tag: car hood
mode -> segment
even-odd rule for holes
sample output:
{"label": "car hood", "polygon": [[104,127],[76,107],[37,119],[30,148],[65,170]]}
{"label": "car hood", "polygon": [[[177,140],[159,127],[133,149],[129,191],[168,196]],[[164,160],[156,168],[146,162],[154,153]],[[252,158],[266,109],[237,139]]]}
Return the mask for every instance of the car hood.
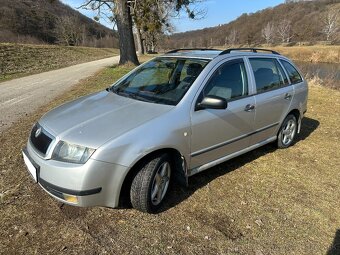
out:
{"label": "car hood", "polygon": [[111,92],[102,91],[65,104],[56,108],[44,115],[39,122],[42,126],[62,140],[72,143],[94,148],[96,149],[106,142],[115,138],[171,110],[174,106],[149,103],[135,100],[117,95]]}

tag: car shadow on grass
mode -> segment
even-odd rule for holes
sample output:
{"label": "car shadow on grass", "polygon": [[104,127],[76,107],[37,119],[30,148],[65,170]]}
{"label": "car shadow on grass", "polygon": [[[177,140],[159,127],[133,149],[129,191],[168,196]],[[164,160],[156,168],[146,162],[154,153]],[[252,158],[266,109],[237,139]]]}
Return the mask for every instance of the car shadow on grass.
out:
{"label": "car shadow on grass", "polygon": [[340,255],[340,230],[339,228],[336,232],[333,242],[329,249],[327,253],[327,255]]}
{"label": "car shadow on grass", "polygon": [[302,120],[300,135],[299,133],[297,137],[296,138],[296,142],[294,143],[297,143],[304,140],[309,137],[311,133],[312,133],[317,129],[320,124],[320,122],[314,119],[306,117],[305,116]]}
{"label": "car shadow on grass", "polygon": [[[200,173],[189,178],[189,186],[185,188],[175,183],[172,185],[170,193],[168,197],[160,211],[161,212],[165,211],[175,206],[185,200],[189,197],[197,190],[205,186],[212,181],[217,178],[228,173],[238,169],[248,163],[255,160],[260,157],[273,152],[277,149],[274,143],[266,145],[218,165]],[[319,121],[306,117],[302,121],[301,130],[300,134],[296,138],[296,143],[302,142],[314,132],[318,127],[320,123]]]}

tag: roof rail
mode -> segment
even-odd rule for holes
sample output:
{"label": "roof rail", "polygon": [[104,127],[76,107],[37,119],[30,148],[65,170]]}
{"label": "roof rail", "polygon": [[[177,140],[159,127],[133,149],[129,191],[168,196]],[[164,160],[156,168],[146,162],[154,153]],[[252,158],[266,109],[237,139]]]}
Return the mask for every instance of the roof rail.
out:
{"label": "roof rail", "polygon": [[165,54],[175,53],[181,51],[192,51],[196,50],[203,51],[219,51],[221,50],[210,48],[179,48],[181,49],[176,49],[166,52]]}
{"label": "roof rail", "polygon": [[259,51],[264,51],[271,52],[273,54],[279,55],[281,54],[277,52],[272,50],[267,49],[255,48],[231,48],[226,50],[225,50],[220,53],[219,55],[222,55],[231,53],[233,51],[241,51],[248,50],[253,52],[256,53]]}

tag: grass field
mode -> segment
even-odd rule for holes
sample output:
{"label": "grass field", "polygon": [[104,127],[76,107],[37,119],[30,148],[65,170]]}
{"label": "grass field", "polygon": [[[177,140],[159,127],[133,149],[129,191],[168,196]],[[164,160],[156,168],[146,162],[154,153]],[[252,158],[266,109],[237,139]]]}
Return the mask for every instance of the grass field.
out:
{"label": "grass field", "polygon": [[[255,46],[255,48],[271,49],[276,51],[283,55],[288,57],[296,61],[300,61],[316,63],[340,63],[340,45],[324,45],[302,46],[280,46],[260,45]],[[248,47],[250,46],[240,45],[242,46],[231,46],[228,48]],[[227,46],[216,46],[213,48],[221,49],[225,49]]]}
{"label": "grass field", "polygon": [[144,214],[132,209],[86,208],[71,207],[57,202],[33,183],[22,160],[21,149],[25,144],[33,123],[45,112],[61,103],[91,92],[103,89],[128,71],[132,67],[115,67],[106,69],[94,76],[81,82],[70,91],[37,111],[36,113],[21,120],[0,135],[0,253],[7,254],[253,254],[323,254],[334,255],[340,253],[340,171],[340,123],[340,92],[312,84],[310,88],[308,111],[302,125],[302,131],[293,147],[285,150],[276,150],[273,145],[268,145],[210,169],[189,179],[190,185],[188,189],[174,188],[162,212],[156,215]]}
{"label": "grass field", "polygon": [[294,60],[301,61],[316,63],[340,63],[340,45],[334,46],[327,46],[317,45],[315,46],[300,46],[284,47],[280,46],[276,47],[271,47],[272,49],[277,51],[286,56]]}
{"label": "grass field", "polygon": [[119,55],[119,50],[115,49],[80,47],[72,47],[49,45],[38,45],[20,44],[0,43],[0,81],[6,80],[36,73],[52,70],[77,64],[114,56]]}

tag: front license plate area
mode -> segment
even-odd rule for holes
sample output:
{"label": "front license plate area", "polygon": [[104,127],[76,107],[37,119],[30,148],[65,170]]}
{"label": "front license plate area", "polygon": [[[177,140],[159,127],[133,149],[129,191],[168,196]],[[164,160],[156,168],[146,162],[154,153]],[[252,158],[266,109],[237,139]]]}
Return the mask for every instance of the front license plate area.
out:
{"label": "front license plate area", "polygon": [[33,178],[36,183],[37,181],[37,170],[36,168],[30,160],[26,155],[24,151],[23,150],[23,155],[24,161],[26,165],[28,170]]}

